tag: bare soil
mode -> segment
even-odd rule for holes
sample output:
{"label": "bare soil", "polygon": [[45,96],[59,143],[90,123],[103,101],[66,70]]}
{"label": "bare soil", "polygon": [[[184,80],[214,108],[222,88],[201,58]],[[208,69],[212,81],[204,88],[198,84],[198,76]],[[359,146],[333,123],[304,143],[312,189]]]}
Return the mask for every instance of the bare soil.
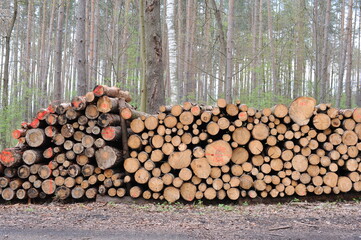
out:
{"label": "bare soil", "polygon": [[88,203],[65,204],[57,203],[0,205],[0,239],[60,239],[151,239],[303,239],[361,239],[361,203],[357,200],[344,202],[292,202],[275,204],[229,205],[222,204],[216,205],[205,205],[199,202],[194,204],[173,204],[149,203],[145,204],[137,203],[115,203],[111,202],[103,203],[96,202]]}

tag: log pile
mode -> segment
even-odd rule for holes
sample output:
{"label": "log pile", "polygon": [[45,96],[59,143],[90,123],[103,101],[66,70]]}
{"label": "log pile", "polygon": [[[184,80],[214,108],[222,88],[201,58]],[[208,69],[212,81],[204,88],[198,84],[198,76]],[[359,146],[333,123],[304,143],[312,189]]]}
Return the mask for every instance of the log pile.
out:
{"label": "log pile", "polygon": [[100,85],[84,96],[76,97],[69,103],[63,103],[40,110],[32,122],[22,124],[21,128],[13,131],[13,137],[19,141],[17,147],[4,149],[0,155],[0,195],[3,200],[22,199],[32,199],[52,197],[58,199],[93,199],[98,195],[165,200],[172,203],[178,200],[193,201],[197,199],[216,200],[237,200],[242,198],[299,196],[344,193],[352,191],[361,192],[360,172],[361,128],[361,108],[340,110],[328,104],[316,104],[315,98],[299,97],[288,106],[281,104],[260,110],[238,102],[232,104],[218,98],[216,106],[207,106],[186,102],[181,105],[161,106],[156,116],[140,112],[130,105],[131,98],[128,93],[117,88]]}
{"label": "log pile", "polygon": [[83,198],[94,199],[97,194],[122,197],[126,194],[125,181],[129,177],[125,175],[122,165],[124,157],[128,156],[127,140],[130,122],[120,118],[119,114],[124,107],[132,108],[128,103],[131,99],[129,93],[118,88],[99,85],[84,96],[74,97],[70,103],[52,104],[47,109],[41,109],[30,123],[23,123],[20,129],[14,130],[12,136],[19,141],[16,147],[4,149],[0,155],[0,195],[3,200],[22,199],[31,199],[52,197],[63,200],[68,198],[79,199]]}
{"label": "log pile", "polygon": [[288,107],[282,104],[260,110],[239,103],[233,104],[228,103],[223,99],[218,99],[216,107],[193,104],[187,102],[182,105],[162,106],[156,116],[147,116],[126,108],[120,113],[132,120],[130,127],[133,133],[128,140],[131,156],[124,161],[124,169],[129,173],[132,180],[130,196],[148,199],[164,199],[171,202],[181,199],[192,201],[196,199],[219,200],[227,199],[236,200],[242,198],[298,196],[343,193],[351,191],[361,191],[360,173],[361,169],[360,159],[361,141],[361,108],[342,110],[334,108],[329,104],[316,104],[315,99],[308,97],[299,97]]}

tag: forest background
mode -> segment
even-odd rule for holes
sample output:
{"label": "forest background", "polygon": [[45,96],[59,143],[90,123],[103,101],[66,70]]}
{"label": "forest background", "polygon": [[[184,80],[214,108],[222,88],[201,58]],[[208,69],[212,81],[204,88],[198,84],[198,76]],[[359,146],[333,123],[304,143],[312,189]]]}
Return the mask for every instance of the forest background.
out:
{"label": "forest background", "polygon": [[[10,132],[19,126],[22,120],[30,121],[36,112],[50,103],[69,101],[73,96],[81,95],[90,90],[97,84],[113,85],[129,91],[133,97],[132,104],[142,109],[154,107],[149,99],[152,91],[157,91],[156,104],[173,104],[189,101],[213,105],[217,98],[226,98],[231,101],[238,99],[243,103],[260,109],[278,103],[288,104],[293,98],[303,95],[312,96],[319,102],[327,102],[341,108],[350,108],[361,105],[361,1],[352,0],[75,0],[4,0],[0,2],[0,72],[1,76],[0,95],[0,148],[13,145]],[[148,102],[141,104],[142,92],[148,92]]]}

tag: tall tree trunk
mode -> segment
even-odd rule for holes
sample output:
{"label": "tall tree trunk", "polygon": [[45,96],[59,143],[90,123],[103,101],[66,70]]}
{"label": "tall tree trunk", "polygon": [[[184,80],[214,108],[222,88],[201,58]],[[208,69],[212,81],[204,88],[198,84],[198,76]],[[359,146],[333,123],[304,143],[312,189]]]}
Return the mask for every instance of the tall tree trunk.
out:
{"label": "tall tree trunk", "polygon": [[[66,94],[71,92],[70,84],[68,84],[68,78],[70,83],[71,79],[66,77],[70,74],[71,69],[68,64],[68,52],[66,51],[68,46],[67,35],[65,35],[64,40],[64,45],[63,47],[64,51],[62,67],[61,73],[62,71],[61,77],[63,93],[67,95],[63,95],[63,99],[65,97],[71,97]],[[69,32],[68,31],[69,11],[71,6],[71,2],[68,0],[66,0],[66,4],[65,17],[65,31],[64,29],[65,34]]]}
{"label": "tall tree trunk", "polygon": [[56,58],[55,65],[55,81],[54,88],[55,96],[54,96],[56,100],[63,100],[63,85],[61,75],[62,77],[62,51],[63,43],[62,45],[63,39],[64,15],[64,4],[66,3],[61,3],[60,5],[58,17],[57,28],[56,44],[55,49]]}
{"label": "tall tree trunk", "polygon": [[253,58],[251,66],[251,72],[252,70],[251,77],[251,84],[252,82],[251,89],[254,90],[258,87],[259,88],[260,88],[258,79],[257,78],[258,58],[258,52],[257,48],[258,38],[259,18],[258,14],[259,8],[259,1],[261,0],[255,0],[254,3],[253,12],[252,31],[252,58]]}
{"label": "tall tree trunk", "polygon": [[219,69],[218,80],[219,78],[218,85],[218,96],[219,98],[223,91],[224,82],[223,75],[223,66],[225,66],[224,59],[226,55],[227,49],[224,31],[222,22],[221,13],[222,2],[221,0],[220,7],[218,8],[215,0],[211,0],[211,3],[214,10],[214,13],[216,21],[218,34],[220,47],[219,56]]}
{"label": "tall tree trunk", "polygon": [[31,118],[32,106],[30,99],[30,98],[32,94],[31,88],[32,88],[30,71],[31,67],[31,53],[32,33],[33,35],[32,29],[33,9],[33,0],[29,0],[27,5],[28,9],[27,20],[27,27],[25,51],[26,52],[24,65],[24,78],[27,84],[27,90],[25,94],[25,98],[26,110],[25,114],[27,119]]}
{"label": "tall tree trunk", "polygon": [[321,60],[321,67],[320,84],[321,84],[319,88],[320,90],[320,94],[319,101],[321,102],[325,102],[327,101],[327,97],[328,87],[327,88],[328,82],[328,60],[327,62],[329,35],[330,20],[331,0],[327,0],[327,7],[324,26],[323,40]]}
{"label": "tall tree trunk", "polygon": [[232,80],[233,70],[232,72],[233,66],[232,56],[233,46],[233,32],[234,12],[234,0],[229,0],[228,13],[228,19],[227,40],[227,57],[226,68],[227,66],[226,75],[227,73],[225,84],[225,93],[227,102],[232,102]]}
{"label": "tall tree trunk", "polygon": [[296,59],[295,68],[294,81],[293,94],[293,98],[295,98],[299,96],[302,92],[302,83],[304,76],[304,55],[305,41],[304,43],[305,36],[304,38],[305,32],[305,10],[306,12],[305,0],[298,0],[297,2],[296,25],[296,39],[295,50],[296,54],[295,55]]}
{"label": "tall tree trunk", "polygon": [[341,20],[340,35],[339,40],[340,44],[339,49],[340,53],[339,58],[339,65],[338,84],[338,89],[336,99],[336,107],[340,107],[341,103],[341,99],[343,90],[343,86],[344,70],[346,58],[346,48],[344,43],[345,39],[344,21],[345,19],[345,0],[342,1],[341,14]]}
{"label": "tall tree trunk", "polygon": [[194,5],[194,0],[190,0],[188,1],[187,2],[187,10],[186,12],[187,16],[186,20],[185,39],[185,46],[184,53],[185,51],[184,64],[184,86],[183,97],[184,97],[186,101],[188,101],[191,93],[192,93],[193,89],[191,89],[192,79],[190,79],[191,75],[191,60],[192,62],[191,53],[192,45],[191,41],[193,32],[192,31],[192,26],[194,19],[194,15],[193,15],[195,4]]}
{"label": "tall tree trunk", "polygon": [[76,40],[75,44],[76,56],[77,80],[77,91],[78,95],[85,95],[87,87],[86,74],[86,68],[85,61],[86,63],[85,48],[85,22],[86,0],[79,0],[78,3],[76,15]]}
{"label": "tall tree trunk", "polygon": [[12,32],[14,28],[15,22],[17,17],[18,7],[18,0],[14,0],[14,4],[13,8],[14,8],[13,14],[8,29],[6,30],[5,43],[5,59],[4,68],[3,81],[2,102],[2,109],[6,109],[8,107],[8,103],[9,81],[9,73],[10,47],[10,43]]}
{"label": "tall tree trunk", "polygon": [[346,32],[347,36],[347,42],[346,40],[347,46],[347,63],[346,82],[345,86],[346,88],[346,106],[347,108],[351,108],[352,102],[352,97],[351,80],[352,60],[352,22],[353,10],[352,12],[353,4],[353,0],[349,0],[348,7],[348,16]]}
{"label": "tall tree trunk", "polygon": [[139,23],[140,31],[139,29],[140,35],[140,55],[142,68],[141,71],[141,79],[140,77],[141,83],[141,99],[140,110],[144,112],[148,110],[147,107],[147,80],[146,76],[147,68],[147,59],[146,48],[145,43],[146,45],[145,26],[145,4],[144,0],[139,0]]}
{"label": "tall tree trunk", "polygon": [[162,35],[161,31],[160,8],[160,0],[146,0],[145,11],[145,30],[146,49],[147,69],[146,74],[147,96],[147,106],[146,108],[148,112],[153,113],[157,112],[160,105],[165,105],[165,100],[163,75],[162,52]]}
{"label": "tall tree trunk", "polygon": [[274,94],[273,97],[273,101],[276,103],[280,94],[280,86],[278,72],[277,62],[277,58],[273,34],[273,24],[272,11],[271,0],[267,0],[268,20],[269,39],[270,41],[271,54],[270,56],[271,66],[273,89]]}
{"label": "tall tree trunk", "polygon": [[[54,30],[54,18],[55,14],[56,0],[52,1],[51,9],[51,13],[49,21],[49,26],[47,39],[45,41],[45,47],[44,58],[43,62],[44,64],[40,74],[40,82],[42,82],[42,87],[41,89],[43,93],[47,93],[49,92],[47,88],[49,81],[48,75],[51,52],[52,39]],[[45,104],[48,99],[48,95],[50,94],[44,94],[47,96],[44,96],[43,101],[42,103]]]}
{"label": "tall tree trunk", "polygon": [[170,95],[171,103],[173,104],[176,102],[177,96],[177,46],[175,33],[174,22],[175,6],[174,8],[175,3],[174,0],[167,0],[167,4],[166,9],[167,16],[166,21],[167,25],[169,56],[169,60],[170,82]]}
{"label": "tall tree trunk", "polygon": [[357,63],[357,71],[356,76],[357,90],[356,99],[356,103],[358,107],[361,107],[361,80],[360,76],[361,64],[361,40],[360,42],[361,36],[361,4],[359,10],[360,10],[360,14],[358,28],[358,40],[359,38],[358,44]]}
{"label": "tall tree trunk", "polygon": [[130,1],[132,0],[126,0],[125,3],[124,22],[124,26],[122,35],[121,40],[121,48],[122,46],[121,59],[120,66],[121,72],[120,76],[122,85],[124,86],[126,85],[127,73],[126,68],[128,54],[127,56],[127,50],[129,34],[129,16],[130,16],[129,12],[130,6]]}
{"label": "tall tree trunk", "polygon": [[95,0],[91,0],[90,3],[90,20],[89,39],[89,56],[88,60],[87,83],[88,86],[92,86],[93,85],[94,67],[95,69],[94,62],[95,40],[95,8],[96,2]]}

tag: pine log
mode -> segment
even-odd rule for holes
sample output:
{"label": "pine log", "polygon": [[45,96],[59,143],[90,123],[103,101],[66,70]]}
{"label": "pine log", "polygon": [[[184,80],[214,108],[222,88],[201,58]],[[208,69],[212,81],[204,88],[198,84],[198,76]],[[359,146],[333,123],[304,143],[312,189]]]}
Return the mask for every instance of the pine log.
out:
{"label": "pine log", "polygon": [[120,116],[116,114],[107,113],[103,113],[98,117],[98,121],[97,123],[100,127],[115,126],[119,126],[120,124]]}
{"label": "pine log", "polygon": [[99,149],[95,152],[95,156],[97,163],[98,167],[104,170],[118,165],[122,160],[122,156],[121,152],[117,149],[109,146],[105,146],[105,147]]}
{"label": "pine log", "polygon": [[5,148],[0,154],[0,163],[4,166],[9,168],[10,167],[14,167],[19,166],[22,162],[22,158],[23,152],[21,148],[16,147],[14,148]]}
{"label": "pine log", "polygon": [[191,162],[191,157],[192,153],[191,150],[187,149],[187,150],[180,152],[173,152],[169,157],[168,162],[170,166],[174,169],[180,169],[185,168],[189,166]]}
{"label": "pine log", "polygon": [[78,111],[83,110],[85,109],[87,104],[85,96],[77,96],[73,98],[71,102],[73,108]]}
{"label": "pine log", "polygon": [[167,187],[164,189],[164,193],[163,193],[165,200],[171,203],[173,203],[177,201],[180,197],[180,192],[178,188],[172,187]]}
{"label": "pine log", "polygon": [[227,141],[219,140],[207,145],[205,149],[205,155],[208,161],[211,166],[222,166],[228,163],[230,160],[232,156],[232,149]]}
{"label": "pine log", "polygon": [[193,159],[191,163],[191,168],[196,176],[202,179],[206,179],[210,176],[211,172],[211,167],[206,158],[196,158],[198,159]]}
{"label": "pine log", "polygon": [[289,115],[292,120],[296,123],[301,126],[308,124],[313,113],[316,105],[316,101],[314,98],[310,97],[297,97],[291,104],[289,108]]}

